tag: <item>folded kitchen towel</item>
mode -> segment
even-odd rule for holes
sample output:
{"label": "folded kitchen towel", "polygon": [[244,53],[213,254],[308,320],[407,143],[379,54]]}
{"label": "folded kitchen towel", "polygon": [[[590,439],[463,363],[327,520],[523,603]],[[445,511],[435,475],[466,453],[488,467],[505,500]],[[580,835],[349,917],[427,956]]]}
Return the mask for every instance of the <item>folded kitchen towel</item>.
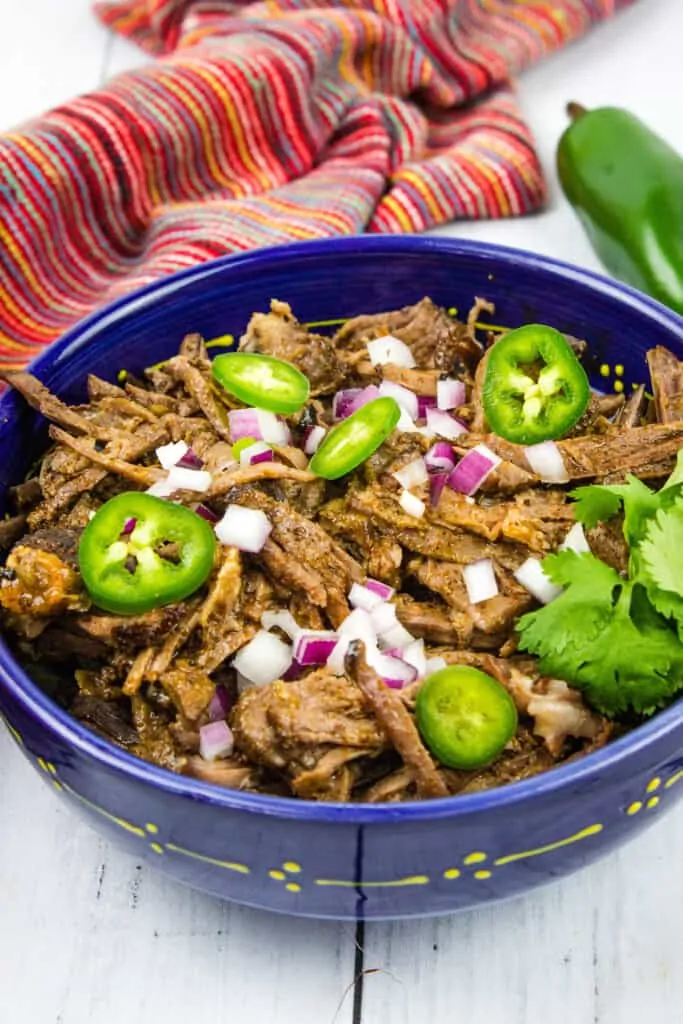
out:
{"label": "folded kitchen towel", "polygon": [[0,137],[0,366],[21,366],[83,315],[136,286],[221,254],[288,241],[358,233],[418,232],[455,219],[515,216],[540,208],[544,200],[544,181],[530,133],[521,116],[509,82],[512,76],[633,0],[130,0],[96,4],[97,15],[158,59]]}

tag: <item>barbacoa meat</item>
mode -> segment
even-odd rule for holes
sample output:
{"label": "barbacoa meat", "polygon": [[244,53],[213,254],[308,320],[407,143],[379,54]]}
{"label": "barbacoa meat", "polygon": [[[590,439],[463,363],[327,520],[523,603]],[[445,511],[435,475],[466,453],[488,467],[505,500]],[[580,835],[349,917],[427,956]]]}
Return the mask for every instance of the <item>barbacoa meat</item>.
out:
{"label": "barbacoa meat", "polygon": [[[169,360],[119,384],[89,375],[86,403],[69,407],[28,372],[8,373],[4,379],[50,422],[50,445],[29,478],[10,489],[8,514],[0,525],[0,621],[18,656],[47,692],[98,735],[155,764],[221,786],[314,800],[392,802],[469,793],[530,777],[598,748],[633,723],[611,723],[591,709],[566,680],[542,677],[534,660],[517,652],[515,621],[536,603],[514,574],[524,561],[557,551],[575,521],[568,492],[578,481],[623,481],[629,472],[653,482],[669,474],[683,440],[683,364],[662,346],[647,353],[651,382],[637,382],[629,396],[593,394],[585,415],[557,445],[571,480],[566,486],[542,484],[527,461],[524,448],[491,434],[480,402],[488,352],[500,335],[484,327],[495,311],[485,299],[477,299],[464,319],[456,319],[427,297],[398,310],[354,317],[329,337],[304,326],[282,300],[253,315],[240,341],[240,349],[277,356],[298,366],[311,380],[311,401],[288,421],[292,443],[272,446],[272,461],[243,466],[234,455],[229,413],[241,404],[213,380],[209,355],[200,334],[188,334]],[[479,668],[509,690],[519,713],[519,730],[495,761],[474,771],[455,771],[438,763],[422,741],[414,715],[421,680],[390,689],[369,663],[362,641],[351,642],[343,667],[293,665],[286,677],[258,687],[236,672],[232,658],[262,630],[266,612],[303,630],[337,631],[351,613],[350,589],[370,577],[395,589],[392,603],[398,623],[425,644],[425,658]],[[211,574],[202,588],[183,601],[136,615],[114,615],[92,606],[81,580],[77,556],[80,532],[107,499],[124,491],[149,489],[165,476],[154,449],[183,440],[212,476],[207,493],[176,492],[169,499],[220,517],[229,504],[257,510],[267,517],[271,533],[257,554],[219,545]],[[464,402],[454,413],[468,429],[451,442],[457,457],[484,443],[502,460],[471,498],[445,487],[436,502],[427,484],[413,490],[425,506],[421,516],[407,514],[395,473],[426,454],[435,441],[420,424],[404,424],[343,481],[327,482],[311,473],[304,443],[310,428],[333,426],[332,397],[338,390],[390,382],[432,402],[443,377],[457,377],[465,386]],[[619,516],[586,532],[592,552],[622,574],[627,569],[628,553]],[[215,717],[218,698],[235,740],[231,755],[211,762],[202,757],[201,730]],[[373,365],[366,344],[390,333],[410,348],[416,366]],[[479,559],[491,559],[498,594],[472,605],[462,570]],[[268,626],[285,642],[291,638],[283,626]],[[579,357],[587,345],[568,339]]]}

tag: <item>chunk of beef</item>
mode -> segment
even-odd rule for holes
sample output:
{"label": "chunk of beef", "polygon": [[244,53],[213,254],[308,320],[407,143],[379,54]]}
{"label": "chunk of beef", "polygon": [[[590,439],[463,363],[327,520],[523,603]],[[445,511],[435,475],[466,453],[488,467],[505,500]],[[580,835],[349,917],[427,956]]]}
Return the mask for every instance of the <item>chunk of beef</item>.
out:
{"label": "chunk of beef", "polygon": [[127,707],[120,702],[108,701],[95,697],[79,694],[71,705],[70,710],[75,717],[84,722],[106,738],[125,748],[135,747],[139,740],[138,736],[132,725]]}
{"label": "chunk of beef", "polygon": [[345,665],[347,673],[355,680],[382,727],[406,765],[414,770],[418,797],[433,797],[448,796],[448,791],[421,739],[414,721],[397,692],[388,687],[374,669],[366,663],[363,641],[353,641],[346,654]]}
{"label": "chunk of beef", "polygon": [[[237,749],[252,762],[286,774],[295,793],[300,780],[302,790],[316,799],[325,798],[330,785],[338,793],[338,774],[345,764],[360,754],[378,753],[386,747],[386,737],[368,708],[360,690],[346,678],[334,676],[325,668],[294,682],[277,681],[267,686],[247,688],[239,697],[231,719]],[[332,756],[334,750],[342,753]]]}
{"label": "chunk of beef", "polygon": [[683,421],[683,363],[667,349],[660,345],[647,351],[647,359],[651,380],[657,418],[661,424],[665,424]]}
{"label": "chunk of beef", "polygon": [[86,608],[89,604],[80,575],[77,558],[78,534],[60,529],[47,529],[25,535],[11,550],[0,580],[0,605],[7,611],[19,616],[50,617]]}
{"label": "chunk of beef", "polygon": [[71,629],[111,647],[132,650],[150,645],[162,640],[173,627],[184,618],[187,612],[186,602],[153,609],[139,615],[119,616],[98,612],[78,616],[72,620]]}
{"label": "chunk of beef", "polygon": [[[588,435],[557,441],[570,480],[605,478],[611,474],[632,474],[645,480],[658,478],[672,469],[678,451],[683,445],[683,421],[664,424],[653,423],[607,434]],[[483,442],[508,463],[524,471],[528,469],[523,447],[504,440],[493,434],[483,435],[472,432],[460,436],[454,446],[461,453]]]}
{"label": "chunk of beef", "polygon": [[331,394],[340,388],[344,382],[346,373],[335,351],[335,347],[330,339],[310,332],[297,321],[288,304],[273,299],[269,314],[257,313],[253,315],[239,344],[240,350],[260,352],[285,360],[297,366],[311,382],[311,395]]}
{"label": "chunk of beef", "polygon": [[347,321],[336,333],[334,342],[340,349],[354,351],[362,348],[371,340],[390,334],[398,338],[410,347],[417,365],[422,368],[433,367],[441,371],[450,372],[474,365],[481,355],[481,347],[467,331],[464,324],[457,322],[428,298],[424,298],[417,303],[393,312],[360,316]]}

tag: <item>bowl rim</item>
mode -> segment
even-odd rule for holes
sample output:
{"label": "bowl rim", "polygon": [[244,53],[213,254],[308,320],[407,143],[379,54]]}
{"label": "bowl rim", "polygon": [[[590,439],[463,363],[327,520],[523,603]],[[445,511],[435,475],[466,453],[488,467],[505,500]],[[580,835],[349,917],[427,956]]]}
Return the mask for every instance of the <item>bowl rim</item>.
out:
{"label": "bowl rim", "polygon": [[[508,807],[575,786],[616,766],[673,732],[683,721],[683,697],[628,734],[577,761],[561,765],[525,780],[476,793],[396,804],[327,803],[232,790],[174,773],[139,759],[98,736],[53,702],[15,661],[4,639],[0,636],[0,685],[28,716],[33,717],[58,740],[127,779],[178,796],[218,807],[283,819],[351,825],[405,823],[465,816]],[[261,270],[301,258],[317,259],[333,252],[341,255],[368,254],[418,255],[424,252],[445,252],[486,261],[519,265],[572,282],[641,313],[683,338],[683,317],[635,289],[595,272],[534,252],[495,244],[440,236],[382,236],[364,235],[293,243],[223,256],[154,281],[105,305],[77,323],[33,360],[27,369],[39,376],[43,367],[55,368],[107,324],[153,304],[196,280],[256,264]],[[0,400],[0,422],[12,399],[9,391]]]}

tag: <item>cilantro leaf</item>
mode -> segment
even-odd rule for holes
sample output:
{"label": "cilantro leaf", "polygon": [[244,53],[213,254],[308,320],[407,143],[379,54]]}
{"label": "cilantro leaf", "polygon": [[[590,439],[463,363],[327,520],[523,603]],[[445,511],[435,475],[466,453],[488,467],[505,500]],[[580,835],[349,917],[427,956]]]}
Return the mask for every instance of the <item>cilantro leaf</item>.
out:
{"label": "cilantro leaf", "polygon": [[636,544],[643,535],[647,522],[656,512],[660,506],[660,497],[637,478],[630,474],[625,485],[591,485],[578,488],[570,492],[570,497],[575,498],[574,513],[576,519],[589,529],[601,522],[614,517],[623,507],[624,515],[623,532],[628,544]]}
{"label": "cilantro leaf", "polygon": [[683,447],[677,454],[676,464],[674,470],[661,489],[660,494],[674,487],[683,485]]}
{"label": "cilantro leaf", "polygon": [[563,679],[584,692],[590,703],[611,718],[632,709],[646,715],[667,701],[683,684],[683,646],[676,635],[649,604],[643,589],[624,580],[611,568],[591,554],[566,551],[544,559],[543,568],[553,582],[564,587],[563,593],[548,605],[521,618],[517,624],[521,649],[537,655],[541,672]]}
{"label": "cilantro leaf", "polygon": [[642,583],[654,608],[662,615],[676,620],[679,638],[683,640],[683,501],[674,501],[668,509],[660,509],[648,525],[644,538],[638,546],[635,561],[637,580]]}

